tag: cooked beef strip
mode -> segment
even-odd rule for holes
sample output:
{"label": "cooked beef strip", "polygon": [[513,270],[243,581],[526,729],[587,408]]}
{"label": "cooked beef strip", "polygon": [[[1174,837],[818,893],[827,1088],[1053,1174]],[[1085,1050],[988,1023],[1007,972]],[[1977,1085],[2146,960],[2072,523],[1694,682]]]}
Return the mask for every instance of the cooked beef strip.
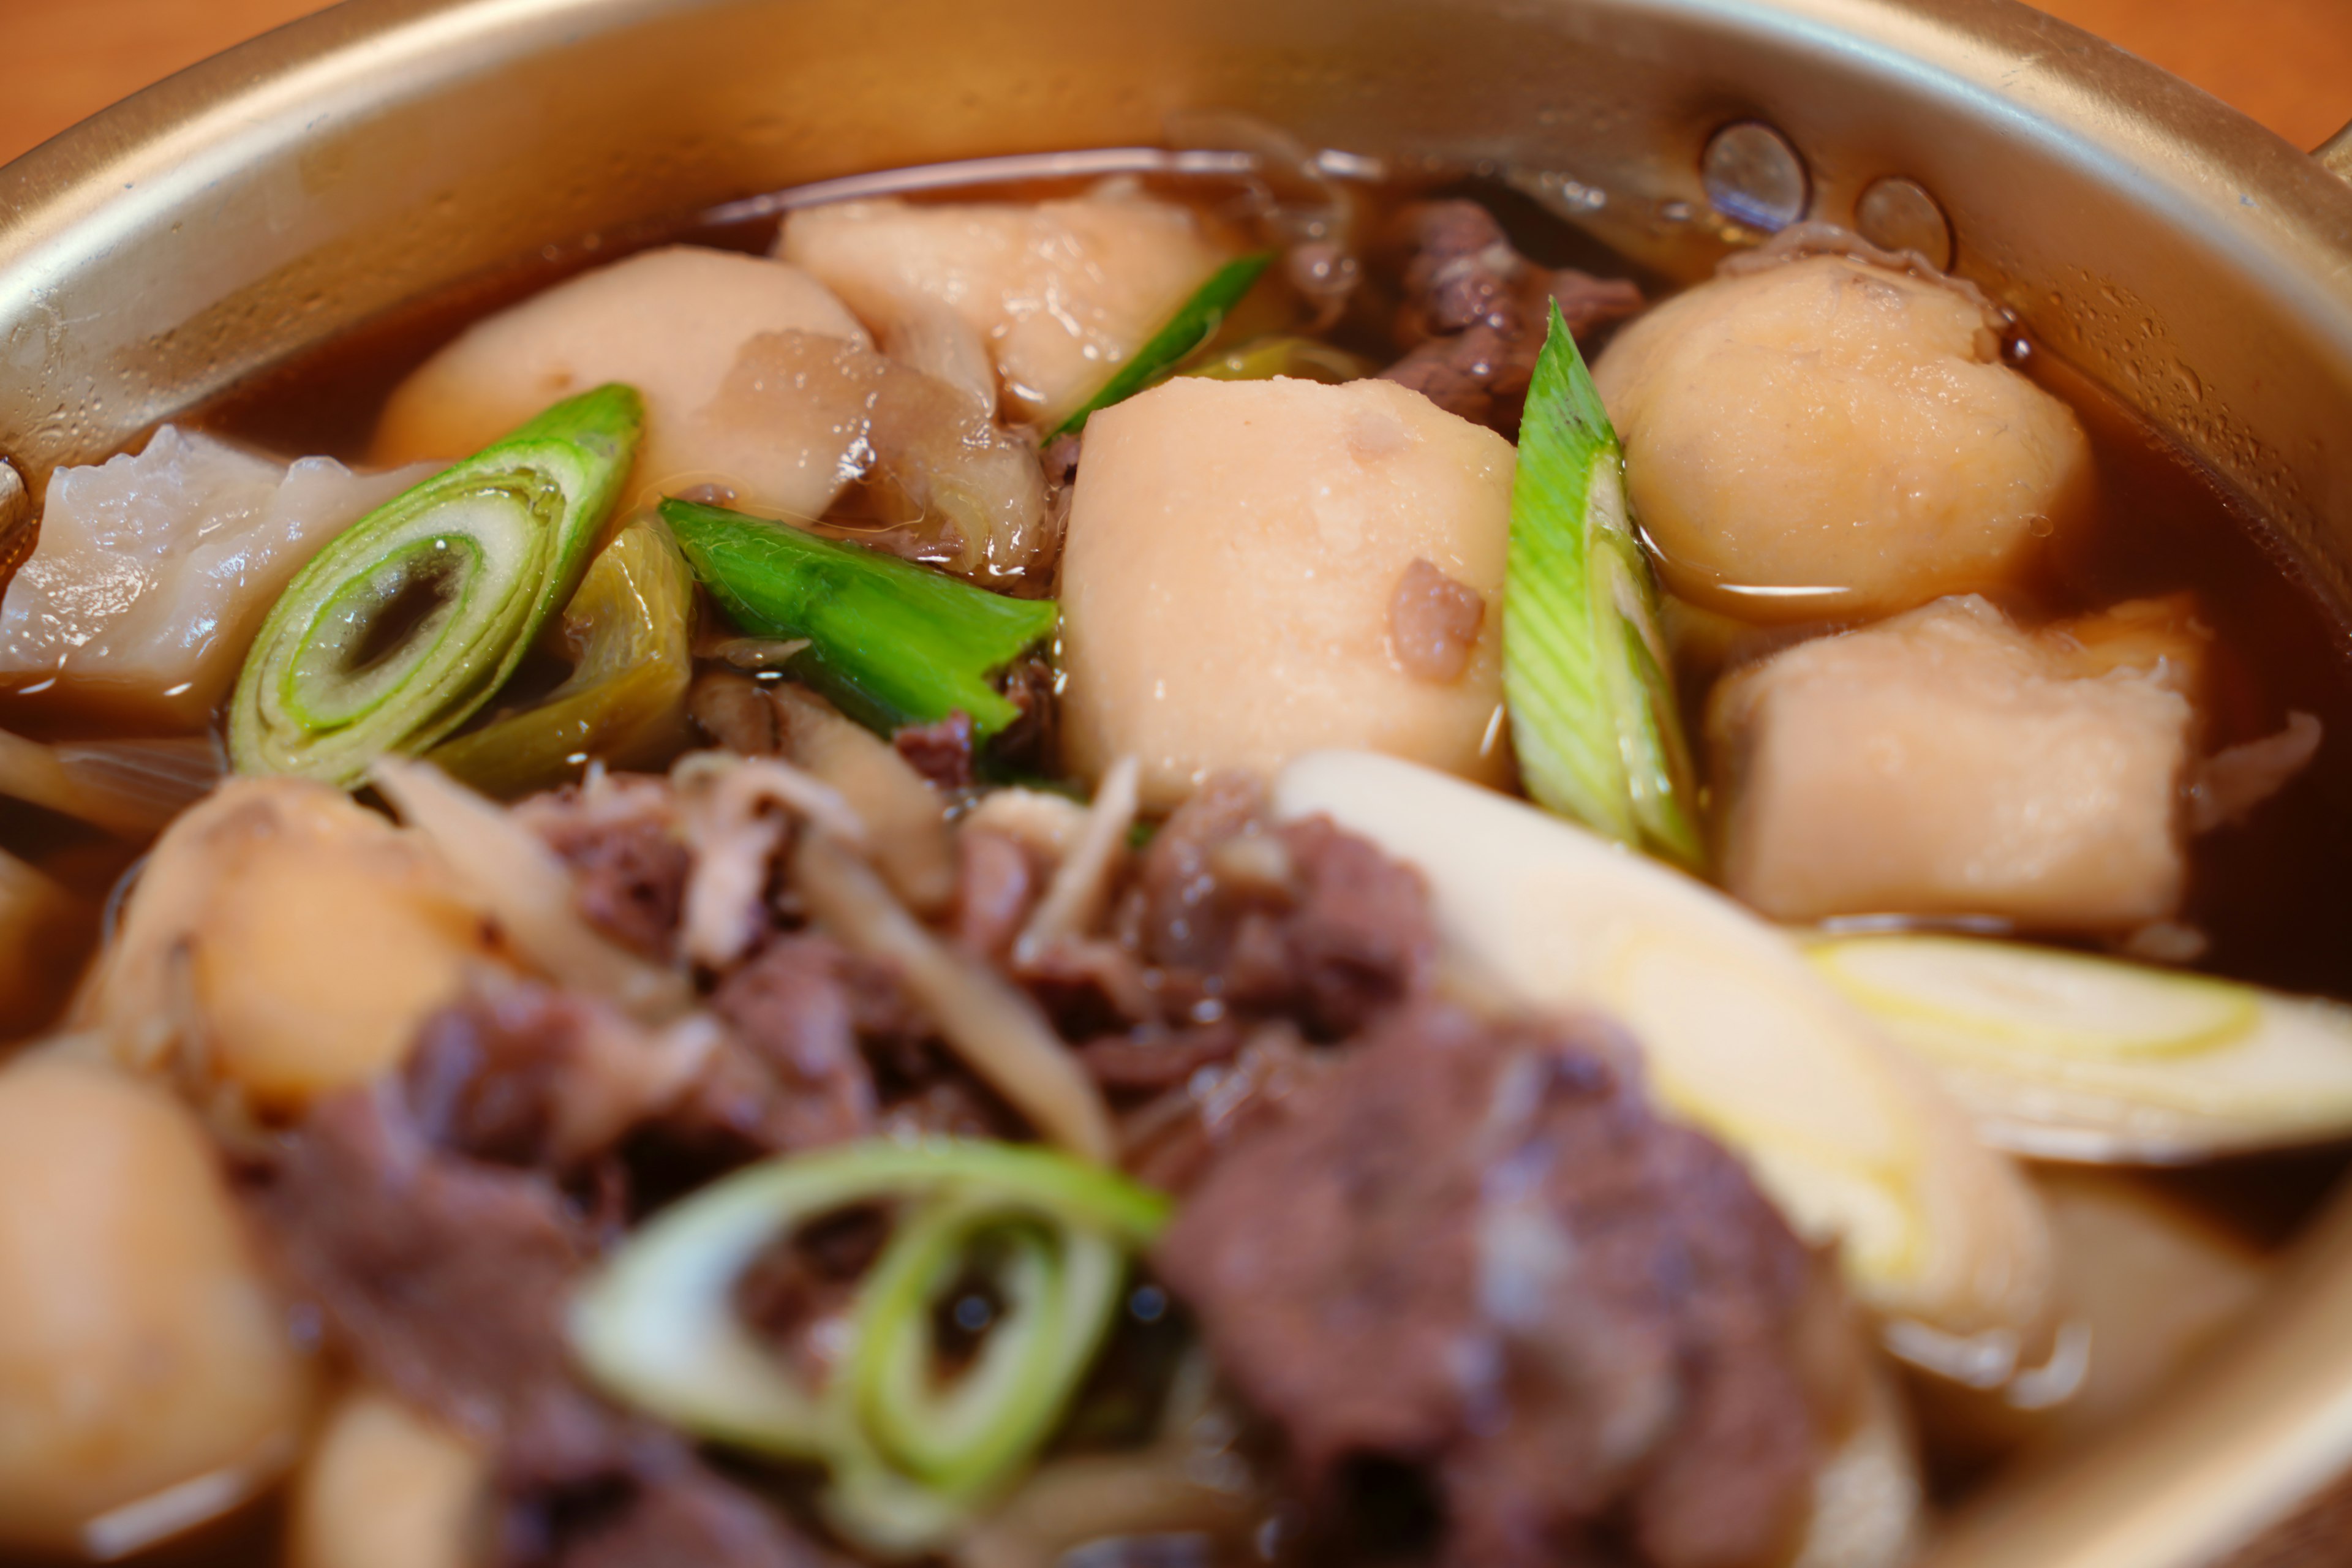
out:
{"label": "cooked beef strip", "polygon": [[933,724],[899,727],[891,736],[893,745],[916,771],[942,790],[953,791],[970,787],[974,778],[974,737],[971,717],[959,710]]}
{"label": "cooked beef strip", "polygon": [[896,1037],[899,1019],[884,1016],[896,982],[825,938],[798,934],[778,939],[727,975],[710,997],[710,1006],[733,1030],[744,1047],[772,1076],[774,1089],[766,1098],[761,1141],[772,1150],[805,1148],[857,1138],[873,1129],[877,1097],[871,1072],[858,1048],[861,1024],[884,1026]]}
{"label": "cooked beef strip", "polygon": [[248,1187],[248,1201],[273,1256],[297,1295],[318,1309],[330,1342],[372,1379],[496,1453],[501,1500],[498,1568],[667,1568],[688,1562],[712,1568],[794,1568],[824,1561],[785,1521],[705,1468],[680,1439],[614,1412],[573,1381],[562,1320],[565,1298],[590,1257],[581,1224],[547,1176],[480,1163],[435,1147],[413,1119],[395,1084],[333,1094],[316,1103]]}
{"label": "cooked beef strip", "polygon": [[572,785],[530,797],[516,807],[518,817],[554,850],[573,873],[575,905],[585,919],[619,942],[652,958],[671,957],[691,858],[674,825],[666,780],[630,777],[610,779],[594,794]]}
{"label": "cooked beef strip", "polygon": [[1489,213],[1474,201],[1444,200],[1415,203],[1399,211],[1385,237],[1384,249],[1406,254],[1402,280],[1405,296],[1394,329],[1407,353],[1381,375],[1420,391],[1450,412],[1515,436],[1536,359],[1547,331],[1549,304],[1556,301],[1580,344],[1601,327],[1641,311],[1644,303],[1636,286],[1621,279],[1601,279],[1573,269],[1549,270],[1535,266],[1517,252]]}
{"label": "cooked beef strip", "polygon": [[1124,912],[1129,942],[1164,974],[1159,988],[1172,1017],[1197,1016],[1202,1002],[1249,1016],[1290,1017],[1314,1037],[1332,1040],[1355,1033],[1381,1011],[1419,994],[1428,984],[1437,943],[1419,874],[1321,816],[1277,826],[1267,817],[1263,785],[1239,774],[1209,780],[1157,833],[1144,856]]}
{"label": "cooked beef strip", "polygon": [[968,826],[956,834],[958,889],[950,925],[958,942],[980,956],[1002,963],[1045,889],[1045,879],[1025,847],[1008,835]]}
{"label": "cooked beef strip", "polygon": [[1487,1022],[1451,1005],[1423,1003],[1389,1016],[1324,1081],[1297,1095],[1209,1171],[1155,1252],[1159,1273],[1194,1310],[1219,1365],[1245,1399],[1281,1427],[1309,1494],[1328,1496],[1346,1462],[1365,1457],[1425,1467],[1443,1496],[1446,1563],[1497,1568],[1628,1559],[1663,1568],[1722,1568],[1778,1561],[1807,1517],[1822,1430],[1806,1378],[1816,1313],[1842,1311],[1813,1259],[1729,1154],[1701,1134],[1663,1121],[1645,1105],[1631,1046],[1600,1020]]}

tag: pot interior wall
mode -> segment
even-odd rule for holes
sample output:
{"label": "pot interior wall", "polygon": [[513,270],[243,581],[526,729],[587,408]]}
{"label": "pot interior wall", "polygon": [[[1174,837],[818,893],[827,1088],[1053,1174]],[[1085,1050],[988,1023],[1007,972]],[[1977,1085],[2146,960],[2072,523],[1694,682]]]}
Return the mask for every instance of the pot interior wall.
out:
{"label": "pot interior wall", "polygon": [[[1307,142],[1392,160],[1486,167],[1554,196],[1631,254],[1685,266],[1706,252],[1686,232],[1709,221],[1696,164],[1710,132],[1743,117],[1778,126],[1809,165],[1814,216],[1844,222],[1870,180],[1898,174],[1924,184],[1954,220],[1959,268],[2018,310],[2033,333],[2179,438],[2274,520],[2282,548],[2342,621],[2352,603],[2352,195],[2301,153],[2181,84],[2008,0],[1219,0],[1151,5],[1038,0],[353,0],[155,88],[0,172],[0,444],[37,491],[50,467],[102,454],[241,379],[410,300],[519,255],[620,225],[848,172],[957,157],[1157,141],[1171,110],[1233,109],[1289,129]],[[2251,1413],[2242,1449],[2261,1487],[2137,1538],[2171,1563],[2274,1517],[2352,1451],[2352,1415],[2332,1441]],[[2158,1558],[2068,1554],[2105,1527],[2084,1515],[2074,1537],[1985,1536],[1969,1560],[2150,1565]],[[2314,1341],[2352,1294],[2352,1268],[2335,1268],[2281,1329]],[[2143,1463],[2098,1494],[2112,1510],[2164,1490]],[[2295,1371],[2282,1363],[2269,1409],[2282,1409]],[[2262,1443],[2303,1442],[2292,1466]]]}

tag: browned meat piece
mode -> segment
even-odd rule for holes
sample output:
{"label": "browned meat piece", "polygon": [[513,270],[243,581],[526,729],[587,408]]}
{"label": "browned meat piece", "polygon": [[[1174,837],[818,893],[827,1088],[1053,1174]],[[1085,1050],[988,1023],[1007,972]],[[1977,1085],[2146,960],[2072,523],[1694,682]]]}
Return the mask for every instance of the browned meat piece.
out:
{"label": "browned meat piece", "polygon": [[1262,786],[1234,775],[1211,780],[1164,825],[1144,857],[1131,906],[1136,946],[1164,973],[1160,990],[1178,1007],[1193,997],[1254,1015],[1291,1016],[1313,1037],[1332,1040],[1357,1031],[1379,1012],[1420,993],[1427,982],[1436,946],[1424,888],[1417,873],[1322,818],[1276,826],[1265,816]]}
{"label": "browned meat piece", "polygon": [[1822,1430],[1810,1378],[1822,1338],[1819,1313],[1842,1311],[1813,1259],[1727,1152],[1698,1133],[1662,1121],[1644,1104],[1629,1047],[1598,1021],[1490,1023],[1443,1004],[1392,1014],[1341,1066],[1213,1167],[1156,1251],[1160,1276],[1192,1306],[1219,1365],[1245,1398],[1281,1426],[1309,1490],[1327,1496],[1343,1461],[1369,1458],[1427,1467],[1445,1502],[1447,1563],[1498,1568],[1605,1559],[1612,1544],[1658,1568],[1718,1568],[1780,1561],[1807,1517]]}
{"label": "browned meat piece", "polygon": [[1097,1039],[1079,1047],[1079,1059],[1100,1086],[1114,1091],[1155,1091],[1187,1083],[1200,1068],[1229,1060],[1243,1047],[1244,1035],[1230,1023],[1221,1022],[1202,1026],[1175,1030],[1153,1028]]}
{"label": "browned meat piece", "polygon": [[1396,336],[1409,352],[1382,375],[1419,391],[1449,411],[1511,435],[1516,432],[1531,374],[1546,331],[1549,304],[1556,300],[1572,334],[1581,342],[1601,326],[1639,312],[1644,304],[1637,287],[1624,280],[1597,279],[1575,269],[1549,270],[1534,266],[1516,251],[1490,214],[1473,201],[1448,200],[1417,203],[1402,210],[1391,226],[1385,248],[1406,256],[1402,275],[1404,298],[1396,323]]}
{"label": "browned meat piece", "polygon": [[1443,684],[1458,680],[1468,668],[1487,609],[1483,595],[1452,577],[1425,558],[1416,557],[1399,579],[1390,607],[1390,642],[1394,657],[1406,672],[1419,679]]}
{"label": "browned meat piece", "polygon": [[748,757],[778,755],[784,744],[781,716],[764,690],[749,677],[728,670],[709,670],[698,677],[689,693],[689,712],[696,724],[721,748]]}
{"label": "browned meat piece", "polygon": [[1158,1189],[1181,1194],[1193,1186],[1220,1155],[1259,1129],[1282,1118],[1294,1098],[1310,1092],[1342,1059],[1338,1053],[1308,1048],[1288,1024],[1260,1025],[1231,1060],[1208,1064],[1120,1120],[1121,1164],[1131,1175]]}
{"label": "browned meat piece", "polygon": [[427,1018],[404,1068],[402,1081],[410,1112],[430,1143],[489,1163],[556,1171],[573,1169],[606,1148],[637,1122],[659,1111],[671,1089],[652,1068],[643,1042],[592,1004],[541,985],[518,983],[482,986]]}
{"label": "browned meat piece", "polygon": [[1044,889],[1040,870],[1022,844],[1009,836],[969,826],[957,833],[958,889],[950,924],[958,941],[975,953],[1002,962]]}
{"label": "browned meat piece", "polygon": [[676,829],[666,781],[633,777],[609,780],[592,795],[573,785],[535,795],[518,805],[517,814],[572,869],[580,913],[614,940],[650,957],[670,957],[690,864],[690,854]]}
{"label": "browned meat piece", "polygon": [[902,1033],[894,1007],[896,984],[825,938],[800,936],[780,939],[729,974],[711,997],[711,1009],[730,1025],[746,1051],[772,1074],[772,1088],[761,1114],[762,1142],[770,1150],[807,1148],[852,1139],[871,1131],[877,1109],[872,1074],[858,1049],[861,1021],[877,1033]]}
{"label": "browned meat piece", "polygon": [[594,1447],[605,1426],[605,1413],[569,1381],[561,1324],[562,1299],[588,1254],[555,1187],[540,1175],[483,1165],[435,1150],[387,1088],[331,1095],[312,1109],[250,1198],[276,1257],[299,1295],[317,1304],[331,1338],[370,1377],[476,1439],[499,1442],[530,1432],[540,1444],[565,1448]]}
{"label": "browned meat piece", "polygon": [[899,727],[891,737],[894,747],[917,772],[943,790],[952,791],[970,787],[974,777],[974,740],[971,717],[959,710],[947,718],[928,725]]}
{"label": "browned meat piece", "polygon": [[562,1325],[565,1297],[589,1254],[561,1195],[543,1175],[480,1164],[433,1147],[391,1089],[348,1091],[319,1102],[249,1191],[249,1202],[272,1252],[298,1295],[316,1307],[329,1340],[373,1380],[498,1453],[501,1505],[496,1561],[500,1568],[657,1568],[688,1562],[717,1568],[813,1568],[825,1560],[782,1519],[703,1468],[678,1438],[633,1424],[572,1381]]}

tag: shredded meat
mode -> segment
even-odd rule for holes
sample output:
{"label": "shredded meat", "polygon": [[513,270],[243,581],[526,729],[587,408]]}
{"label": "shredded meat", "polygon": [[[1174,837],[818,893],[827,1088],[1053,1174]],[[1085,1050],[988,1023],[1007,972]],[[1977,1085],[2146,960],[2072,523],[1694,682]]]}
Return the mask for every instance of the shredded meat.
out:
{"label": "shredded meat", "polygon": [[1419,994],[1427,984],[1437,944],[1419,874],[1321,817],[1276,826],[1265,815],[1263,788],[1253,779],[1234,775],[1211,780],[1167,822],[1147,850],[1130,902],[1136,946],[1165,975],[1160,988],[1171,1006],[1195,1013],[1203,1001],[1249,1015],[1294,1018],[1311,1037],[1332,1040],[1355,1033],[1381,1011]]}
{"label": "shredded meat", "polygon": [[1294,1097],[1308,1092],[1338,1067],[1339,1053],[1308,1048],[1287,1024],[1259,1026],[1232,1058],[1198,1067],[1181,1081],[1124,1117],[1120,1125],[1121,1164],[1138,1179],[1164,1191],[1181,1194],[1192,1188],[1221,1156],[1252,1132],[1280,1119]]}
{"label": "shredded meat", "polygon": [[1460,679],[1468,668],[1486,615],[1486,601],[1476,591],[1452,578],[1427,559],[1416,557],[1400,577],[1390,605],[1390,644],[1396,660],[1410,677],[1433,683],[1447,684]]}
{"label": "shredded meat", "polygon": [[733,1026],[738,1040],[770,1076],[773,1089],[761,1097],[759,1142],[769,1151],[814,1147],[848,1140],[871,1131],[877,1112],[873,1077],[858,1049],[861,1022],[874,1033],[904,1034],[904,1005],[891,978],[823,937],[798,936],[780,939],[729,974],[710,998],[713,1010]]}
{"label": "shredded meat", "polygon": [[1001,963],[1008,953],[1044,889],[1044,879],[1027,847],[1009,835],[977,826],[967,826],[957,834],[958,889],[950,926],[959,942],[977,954]]}
{"label": "shredded meat", "polygon": [[516,806],[517,815],[571,868],[577,907],[583,917],[614,940],[649,957],[667,958],[672,954],[691,858],[677,832],[670,795],[665,781],[637,777],[606,777],[588,788],[570,786],[533,796]]}
{"label": "shredded meat", "polygon": [[1639,312],[1643,303],[1637,287],[1624,280],[1597,279],[1575,269],[1546,270],[1520,257],[1487,210],[1472,201],[1448,200],[1416,203],[1397,214],[1385,247],[1407,256],[1402,269],[1403,303],[1397,315],[1396,333],[1407,354],[1381,374],[1423,393],[1444,408],[1510,435],[1515,434],[1552,303],[1557,302],[1572,334],[1581,342],[1603,325]]}
{"label": "shredded meat", "polygon": [[625,1418],[574,1383],[567,1362],[563,1301],[590,1252],[566,1202],[544,1175],[486,1164],[435,1148],[390,1085],[327,1097],[313,1108],[249,1187],[248,1200],[277,1262],[299,1297],[314,1305],[330,1342],[371,1377],[497,1454],[500,1500],[497,1568],[664,1568],[687,1561],[714,1568],[795,1568],[824,1560],[780,1517],[703,1467],[680,1439]]}
{"label": "shredded meat", "polygon": [[958,710],[945,719],[928,725],[901,727],[892,734],[892,743],[901,756],[920,774],[942,790],[954,791],[970,787],[974,778],[974,737],[971,716]]}
{"label": "shredded meat", "polygon": [[1280,1426],[1310,1495],[1329,1496],[1344,1463],[1367,1457],[1427,1468],[1444,1502],[1446,1563],[1510,1568],[1625,1556],[1663,1568],[1724,1568],[1780,1560],[1808,1514],[1822,1430],[1808,1378],[1819,1313],[1841,1311],[1821,1270],[1730,1155],[1702,1135],[1660,1120],[1645,1105],[1627,1044],[1599,1021],[1492,1023],[1433,1002],[1393,1014],[1324,1081],[1292,1100],[1209,1172],[1155,1253],[1161,1277],[1194,1309],[1218,1364],[1248,1401]]}

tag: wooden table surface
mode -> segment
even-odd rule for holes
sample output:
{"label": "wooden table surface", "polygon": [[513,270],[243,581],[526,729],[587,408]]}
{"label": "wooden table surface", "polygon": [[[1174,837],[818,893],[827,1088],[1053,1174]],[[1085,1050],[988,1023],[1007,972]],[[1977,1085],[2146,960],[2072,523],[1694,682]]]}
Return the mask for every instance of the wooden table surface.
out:
{"label": "wooden table surface", "polygon": [[[2045,0],[2043,8],[2116,41],[2235,104],[2300,146],[2314,146],[2352,117],[2352,0]],[[318,0],[0,0],[0,58],[10,65],[5,90],[0,92],[0,162],[5,162],[113,100],[236,42],[319,8]]]}

